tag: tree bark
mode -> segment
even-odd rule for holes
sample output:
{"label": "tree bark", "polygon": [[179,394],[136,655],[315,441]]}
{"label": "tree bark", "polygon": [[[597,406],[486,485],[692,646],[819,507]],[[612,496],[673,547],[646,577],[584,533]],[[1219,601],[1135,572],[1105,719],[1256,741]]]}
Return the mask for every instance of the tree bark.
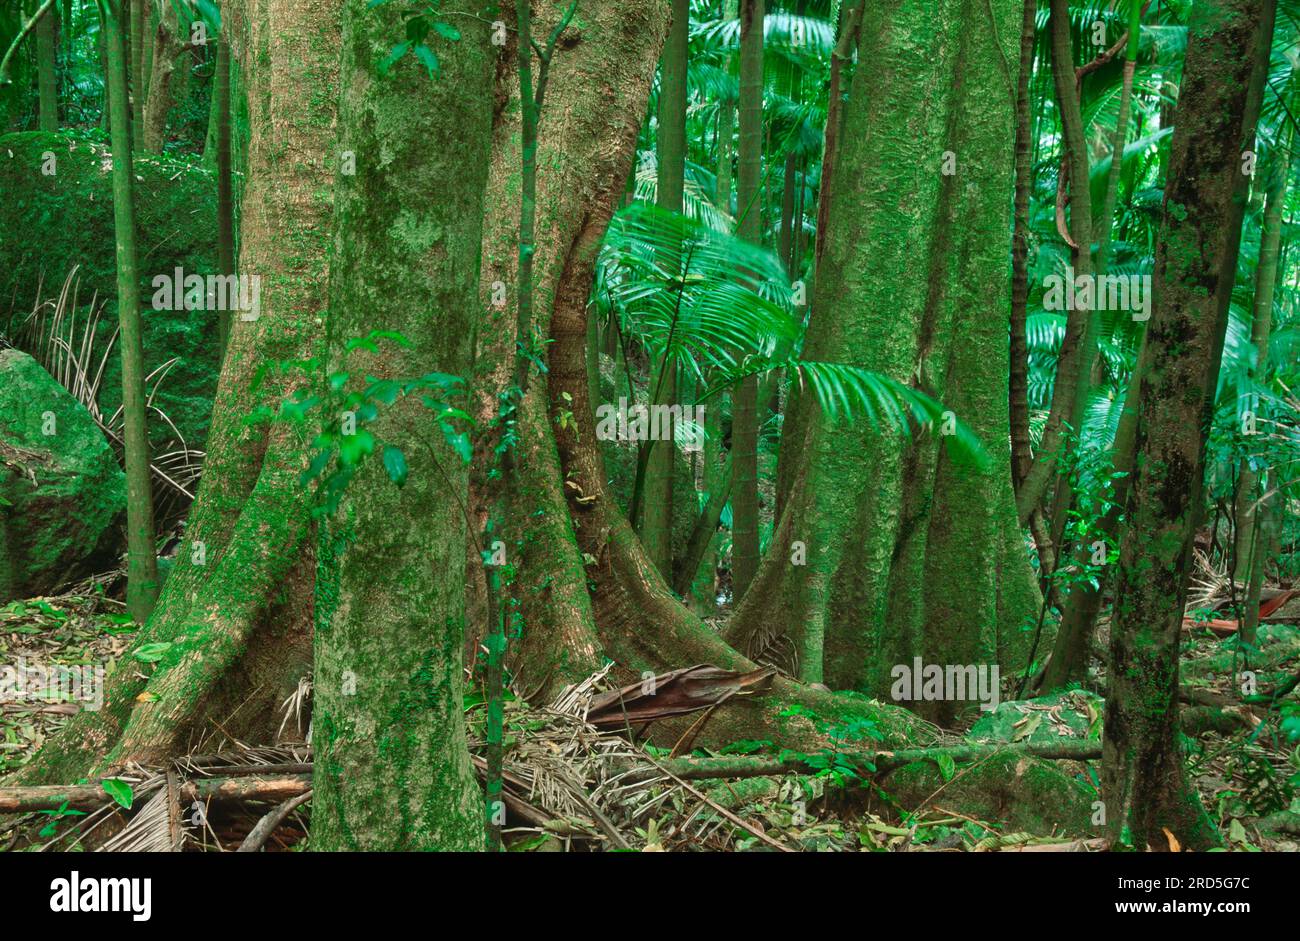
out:
{"label": "tree bark", "polygon": [[[1065,334],[1060,347],[1050,408],[1037,455],[1022,479],[1016,494],[1018,518],[1022,525],[1028,522],[1055,475],[1060,451],[1065,444],[1064,427],[1068,421],[1077,433],[1085,410],[1088,386],[1099,330],[1096,313],[1081,305],[1068,312]],[[1070,198],[1069,231],[1073,246],[1073,277],[1086,279],[1092,275],[1092,222],[1088,151],[1073,58],[1068,0],[1051,0],[1050,26],[1052,39],[1053,74],[1063,131],[1062,173],[1068,177]],[[1064,514],[1061,510],[1052,521],[1058,545]]]}
{"label": "tree bark", "polygon": [[[217,208],[218,264],[220,273],[230,275],[236,274],[234,227],[234,206],[232,153],[231,76],[230,45],[224,29],[217,39],[213,88],[213,98],[217,124],[216,145],[216,166],[218,202]],[[228,310],[219,313],[220,349],[223,359],[229,345],[232,317]]]}
{"label": "tree bark", "polygon": [[[463,463],[435,427],[418,393],[400,397],[357,431],[373,433],[375,453],[349,484],[336,514],[321,526],[315,652],[313,848],[320,850],[481,850],[486,816],[464,735],[461,645],[464,632],[467,475]],[[345,3],[338,146],[357,156],[356,173],[340,175],[335,197],[328,334],[333,371],[350,373],[358,389],[372,377],[401,381],[434,371],[463,376],[468,372],[491,129],[491,91],[495,60],[488,6],[480,2],[442,6],[440,13],[459,25],[459,41],[432,43],[441,67],[432,79],[414,55],[402,59],[381,79],[374,66],[404,33],[397,8],[372,9],[365,0]],[[401,332],[410,343],[382,345],[377,353],[347,352],[349,341],[377,329]],[[379,453],[394,446],[405,455],[409,476],[401,486],[389,479]]]}
{"label": "tree bark", "polygon": [[154,765],[217,731],[249,741],[274,741],[281,722],[280,705],[310,672],[314,553],[309,539],[311,498],[300,482],[312,434],[290,423],[249,423],[248,416],[261,408],[273,409],[303,381],[276,368],[281,361],[301,361],[315,355],[323,341],[330,182],[340,159],[334,141],[335,95],[302,95],[303,87],[334,88],[341,40],[335,0],[249,0],[224,6],[234,54],[245,62],[257,59],[260,67],[248,70],[250,85],[249,179],[244,201],[241,270],[261,276],[261,311],[257,319],[236,318],[215,401],[203,480],[188,519],[185,538],[154,613],[135,643],[171,644],[146,680],[128,651],[107,681],[103,709],[74,716],[16,776],[22,784],[65,783],[123,767],[128,761]]}
{"label": "tree bark", "polygon": [[128,10],[124,9],[123,25],[130,42],[127,57],[129,78],[128,82],[131,92],[132,140],[135,147],[140,145],[144,119],[147,90],[144,78],[144,58],[143,54],[147,24],[145,13],[146,0],[127,0],[129,3],[129,25],[127,19]]}
{"label": "tree bark", "polygon": [[150,46],[152,50],[152,66],[149,71],[148,97],[145,103],[141,128],[141,146],[146,152],[161,153],[166,135],[167,121],[174,100],[172,84],[176,74],[178,57],[189,47],[178,35],[178,21],[176,12],[170,1],[166,0]]}
{"label": "tree bark", "polygon": [[[1012,154],[1004,143],[1012,136],[1015,78],[1011,73],[1019,3],[993,3],[996,29],[988,28],[986,10],[957,0],[940,6],[901,0],[865,7],[858,58],[874,66],[856,70],[847,108],[818,280],[818,301],[805,346],[807,358],[867,366],[936,395],[986,443],[1007,440],[1007,320],[987,314],[1009,304],[1004,271],[1011,229]],[[1013,507],[1007,449],[990,444],[982,467],[960,458],[933,432],[905,440],[897,432],[809,416],[804,438],[785,442],[786,452],[805,455],[759,577],[724,635],[737,648],[758,657],[776,611],[800,650],[800,679],[887,697],[892,667],[921,654],[928,662],[1022,666],[1028,642],[1024,624],[1037,612],[1037,595]],[[962,703],[917,704],[942,721],[952,717]],[[931,104],[921,112],[911,106],[918,95]]]}
{"label": "tree bark", "polygon": [[1154,271],[1157,301],[1148,328],[1144,369],[1139,379],[1135,469],[1127,505],[1129,528],[1121,549],[1110,645],[1110,681],[1104,718],[1103,799],[1115,846],[1166,848],[1165,827],[1187,847],[1203,848],[1219,841],[1189,785],[1175,737],[1181,629],[1194,534],[1201,515],[1205,448],[1236,266],[1247,179],[1241,171],[1241,153],[1252,148],[1276,7],[1275,0],[1202,0],[1191,11],[1188,46]]}

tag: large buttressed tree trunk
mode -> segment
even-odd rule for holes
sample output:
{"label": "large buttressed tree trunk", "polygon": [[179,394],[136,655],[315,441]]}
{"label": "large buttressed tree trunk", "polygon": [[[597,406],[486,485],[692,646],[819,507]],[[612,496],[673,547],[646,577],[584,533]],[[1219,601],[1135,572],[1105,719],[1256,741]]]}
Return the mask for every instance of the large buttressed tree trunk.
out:
{"label": "large buttressed tree trunk", "polygon": [[300,427],[247,421],[258,406],[275,407],[299,380],[277,373],[276,362],[306,359],[322,350],[331,180],[336,160],[334,133],[340,31],[338,0],[247,0],[223,5],[236,59],[244,65],[250,101],[249,179],[244,199],[241,271],[261,277],[260,312],[256,319],[236,318],[217,394],[203,479],[174,568],[138,643],[172,643],[146,682],[129,652],[108,679],[103,710],[78,713],[17,776],[26,783],[67,783],[130,760],[152,762],[186,750],[192,742],[215,731],[211,716],[230,734],[252,741],[270,741],[280,724],[279,705],[310,671],[314,557],[309,540],[310,498],[299,482],[310,440]]}
{"label": "large buttressed tree trunk", "polygon": [[[376,453],[350,482],[335,516],[322,526],[315,653],[313,848],[319,850],[473,850],[483,848],[485,815],[465,739],[461,671],[465,608],[466,470],[416,394],[400,397],[361,430],[374,434]],[[414,55],[402,59],[381,79],[374,67],[405,34],[396,7],[373,9],[367,0],[347,0],[345,17],[339,120],[340,149],[355,156],[355,173],[341,175],[336,189],[328,332],[331,369],[352,374],[350,388],[363,389],[372,377],[401,381],[433,371],[464,377],[470,364],[483,211],[491,132],[493,59],[489,3],[445,4],[438,9],[462,34],[457,42],[430,42],[441,68],[432,78]],[[347,354],[349,341],[375,330],[396,331],[410,342]],[[401,449],[410,475],[399,488],[377,456],[381,446]]]}
{"label": "large buttressed tree trunk", "polygon": [[[581,5],[555,47],[538,132],[536,250],[534,264],[534,329],[537,337],[548,337],[559,285],[575,277],[574,266],[584,265],[588,278],[581,291],[589,291],[591,264],[627,175],[668,21],[668,4],[620,2]],[[510,666],[523,691],[544,693],[587,676],[603,663],[583,563],[565,499],[565,476],[556,446],[547,383],[531,381],[517,420],[519,454],[501,510],[501,537],[514,578],[508,592],[519,600],[523,634],[511,641]],[[486,192],[481,278],[484,323],[479,327],[477,416],[485,424],[497,414],[496,395],[509,384],[516,343],[515,316],[521,164],[518,75],[503,66],[499,73],[491,168]],[[544,6],[534,10],[533,33],[541,40],[553,31],[564,9]],[[490,488],[485,480],[475,479],[474,500],[479,523],[487,519]],[[482,567],[476,552],[470,562],[480,588]],[[490,456],[476,455],[478,466],[487,466]],[[514,61],[509,48],[500,61]]]}
{"label": "large buttressed tree trunk", "polygon": [[[803,679],[885,695],[891,667],[921,655],[927,663],[1024,665],[1028,621],[1036,610],[1036,589],[1016,519],[1006,449],[1008,364],[1006,262],[1010,231],[1011,149],[1019,7],[1014,1],[868,3],[860,34],[859,61],[846,109],[826,241],[805,357],[860,365],[916,385],[938,398],[986,444],[984,465],[962,458],[935,429],[909,441],[894,433],[814,417],[801,440],[783,444],[803,457],[770,551],[727,636],[742,649],[758,653],[776,610],[798,644]],[[959,704],[937,703],[936,717],[947,719]]]}
{"label": "large buttressed tree trunk", "polygon": [[1109,824],[1118,846],[1166,848],[1165,828],[1190,848],[1203,848],[1218,840],[1186,779],[1182,755],[1176,741],[1180,638],[1193,541],[1202,508],[1204,456],[1237,262],[1248,178],[1243,172],[1243,153],[1252,150],[1276,7],[1276,0],[1199,0],[1193,8],[1153,279],[1156,299],[1140,363],[1135,467],[1127,504],[1128,529],[1121,548],[1110,644],[1110,682],[1104,718],[1103,795]]}
{"label": "large buttressed tree trunk", "polygon": [[[580,11],[557,45],[539,129],[535,330],[550,339],[546,380],[532,382],[519,417],[520,455],[505,498],[502,532],[513,577],[507,592],[519,601],[523,635],[511,640],[510,667],[520,691],[538,697],[591,673],[611,657],[630,676],[706,662],[731,670],[755,669],[674,597],[610,493],[596,438],[586,361],[588,303],[600,241],[624,189],[669,18],[668,4],[623,0]],[[485,320],[479,331],[479,415],[483,420],[495,415],[495,392],[505,386],[515,342],[513,310],[519,186],[518,91],[512,75],[499,74],[492,164],[486,197],[481,286]],[[731,703],[712,718],[704,737],[721,742],[756,737],[807,745],[824,740],[807,717],[781,715],[789,701],[803,701],[827,718],[870,713],[888,736],[925,733],[907,712],[854,708],[821,691],[801,692],[779,679],[773,696]],[[561,12],[542,8],[534,25],[535,35],[547,36]],[[475,481],[475,506],[482,519],[487,511],[483,481]],[[505,303],[492,303],[502,285],[509,295]],[[481,560],[470,559],[480,583]]]}

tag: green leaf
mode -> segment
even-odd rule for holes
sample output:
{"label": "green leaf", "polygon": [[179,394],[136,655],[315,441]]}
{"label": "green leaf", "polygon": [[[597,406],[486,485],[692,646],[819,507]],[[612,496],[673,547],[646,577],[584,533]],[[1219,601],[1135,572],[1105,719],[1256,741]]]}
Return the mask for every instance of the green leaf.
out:
{"label": "green leaf", "polygon": [[119,779],[105,779],[102,783],[103,790],[117,803],[125,809],[130,810],[134,799],[134,793],[132,787],[127,783]]}
{"label": "green leaf", "polygon": [[[388,55],[376,65],[376,70],[380,77],[385,76],[396,62],[400,60],[410,49],[412,43],[402,42],[392,47]],[[354,348],[352,344],[364,345],[355,340],[348,343],[348,349]],[[375,349],[373,342],[367,343],[371,351]]]}
{"label": "green leaf", "polygon": [[391,445],[385,445],[382,457],[384,466],[390,478],[399,488],[403,486],[408,476],[408,466],[403,451],[398,447]]}
{"label": "green leaf", "polygon": [[460,32],[448,23],[437,21],[432,25],[440,36],[450,41],[458,41],[462,38]]}
{"label": "green leaf", "polygon": [[156,642],[142,645],[133,652],[132,657],[142,663],[157,663],[174,644],[167,642]]}
{"label": "green leaf", "polygon": [[951,755],[942,752],[936,759],[942,778],[946,782],[951,781],[955,774],[955,762]]}
{"label": "green leaf", "polygon": [[440,70],[440,66],[439,61],[435,53],[425,44],[421,43],[415,47],[414,51],[417,59],[425,66],[430,78],[436,77]]}

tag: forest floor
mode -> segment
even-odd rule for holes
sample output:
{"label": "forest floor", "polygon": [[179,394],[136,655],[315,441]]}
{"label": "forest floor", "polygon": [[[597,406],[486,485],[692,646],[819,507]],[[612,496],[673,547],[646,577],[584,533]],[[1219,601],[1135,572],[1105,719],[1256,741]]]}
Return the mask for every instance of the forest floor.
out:
{"label": "forest floor", "polygon": [[[566,700],[543,708],[513,701],[507,708],[507,792],[516,795],[505,843],[515,851],[557,851],[611,848],[662,851],[691,848],[826,851],[1031,851],[1099,849],[1101,843],[1011,832],[1000,820],[980,820],[940,797],[910,812],[848,768],[832,766],[819,773],[687,782],[657,772],[668,751],[606,733],[593,733],[573,704],[605,685],[599,674]],[[1300,748],[1289,746],[1274,712],[1238,705],[1240,659],[1234,639],[1195,627],[1185,634],[1182,720],[1189,742],[1189,771],[1207,809],[1233,849],[1300,852]],[[93,699],[94,672],[126,654],[137,630],[111,596],[112,576],[106,582],[90,580],[59,596],[11,602],[0,609],[0,670],[6,666],[90,668],[84,689],[35,700],[0,684],[0,778],[23,765],[58,728]],[[1081,690],[1056,697],[1004,704],[996,715],[1013,741],[1034,733],[1096,738],[1100,733],[1101,699]],[[1272,689],[1300,666],[1300,601],[1298,597],[1261,628],[1255,664],[1260,691]],[[471,752],[483,770],[482,699],[467,695]],[[257,803],[224,818],[237,835],[245,834],[267,807]],[[188,850],[228,844],[233,832],[208,829],[187,843]],[[1096,786],[1097,762],[1061,762],[1057,766]],[[270,848],[302,848],[304,825],[280,833]],[[753,756],[768,751],[762,743],[738,743],[724,753]],[[232,745],[230,763],[266,763],[267,756],[242,757]],[[153,653],[145,647],[133,655],[146,672]],[[1090,680],[1100,689],[1105,676],[1096,663]],[[1106,642],[1104,622],[1097,641]]]}

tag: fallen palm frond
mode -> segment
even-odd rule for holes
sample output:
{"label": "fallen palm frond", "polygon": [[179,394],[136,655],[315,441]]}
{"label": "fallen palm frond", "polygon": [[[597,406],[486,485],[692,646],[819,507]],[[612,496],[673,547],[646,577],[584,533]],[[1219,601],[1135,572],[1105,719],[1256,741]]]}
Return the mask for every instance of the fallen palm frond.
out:
{"label": "fallen palm frond", "polygon": [[[874,817],[851,826],[833,812],[814,818],[807,809],[843,783],[917,762],[953,765],[1006,753],[1090,761],[1100,754],[1097,742],[985,744],[953,743],[939,747],[807,755],[697,755],[672,759],[615,731],[663,717],[720,707],[733,697],[763,688],[773,675],[770,669],[741,674],[701,665],[654,677],[660,704],[639,684],[608,690],[610,666],[563,691],[548,707],[535,708],[518,699],[505,705],[506,746],[502,774],[507,844],[517,849],[716,850],[887,849],[924,848],[923,832],[944,833],[953,816],[928,810],[898,827]],[[291,844],[308,832],[299,815],[311,799],[311,748],[303,744],[272,748],[240,747],[214,754],[188,756],[159,769],[132,768],[117,779],[131,789],[131,809],[112,797],[102,782],[75,787],[0,790],[0,812],[83,813],[42,849],[94,846],[104,850],[256,850],[271,841]],[[469,749],[480,779],[487,773],[482,708],[469,709]],[[994,832],[980,822],[961,817],[957,843],[934,847],[954,849]],[[291,701],[285,709],[296,713],[302,704]]]}

